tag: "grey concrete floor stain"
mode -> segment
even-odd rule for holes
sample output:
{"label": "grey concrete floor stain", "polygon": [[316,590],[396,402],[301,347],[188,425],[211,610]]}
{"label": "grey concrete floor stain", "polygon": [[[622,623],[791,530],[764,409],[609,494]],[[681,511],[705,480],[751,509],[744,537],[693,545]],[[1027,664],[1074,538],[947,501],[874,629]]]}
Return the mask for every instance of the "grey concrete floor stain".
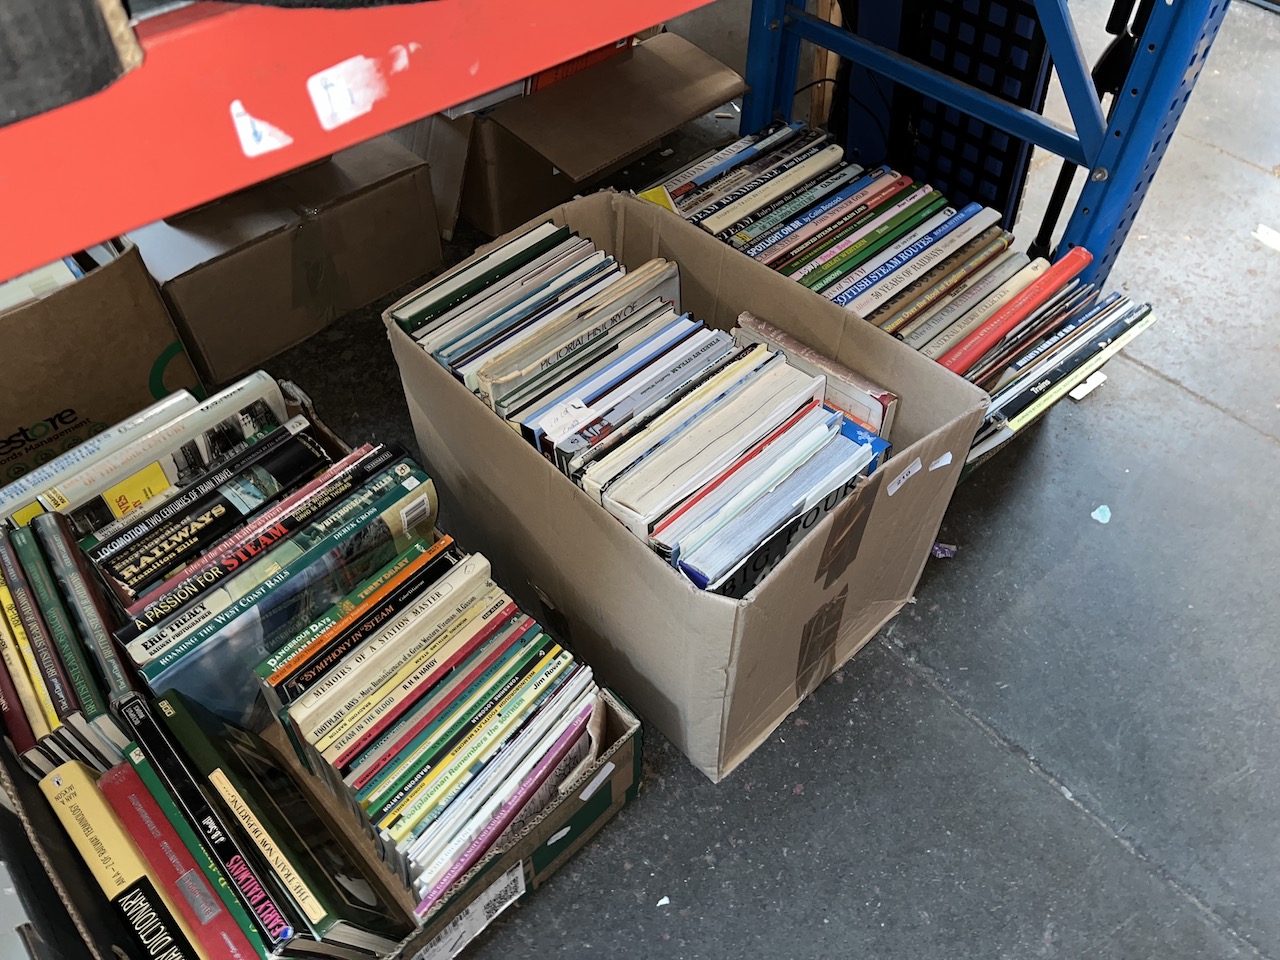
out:
{"label": "grey concrete floor stain", "polygon": [[[960,487],[939,538],[961,547],[956,559],[930,561],[914,604],[823,686],[728,781],[713,787],[652,729],[646,729],[645,783],[641,796],[544,887],[500,917],[473,950],[474,957],[935,957],[1280,957],[1280,733],[1275,544],[1280,532],[1274,477],[1280,467],[1280,254],[1248,236],[1260,222],[1280,229],[1280,189],[1271,168],[1280,162],[1280,18],[1239,3],[1233,9],[1113,277],[1112,285],[1158,305],[1161,321],[1107,370],[1110,381],[1080,404],[1062,403],[1042,425]],[[310,390],[324,419],[348,438],[413,441],[396,370],[375,308],[355,314],[267,365]],[[743,0],[722,0],[686,23],[706,35],[745,21]],[[1027,209],[1048,192],[1057,164],[1037,162]],[[1071,4],[1080,23],[1101,22],[1106,6],[1093,0]],[[1105,527],[1089,516],[1102,503],[1113,512]],[[457,260],[477,238],[464,236],[450,253]],[[729,30],[722,58],[732,60],[738,41]]]}

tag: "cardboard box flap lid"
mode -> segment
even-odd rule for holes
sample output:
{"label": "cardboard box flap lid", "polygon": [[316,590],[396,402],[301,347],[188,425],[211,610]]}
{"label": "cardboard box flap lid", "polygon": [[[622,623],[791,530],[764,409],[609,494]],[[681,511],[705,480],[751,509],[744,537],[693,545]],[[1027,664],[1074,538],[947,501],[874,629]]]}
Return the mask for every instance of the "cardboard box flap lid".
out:
{"label": "cardboard box flap lid", "polygon": [[298,222],[299,214],[263,190],[251,190],[230,196],[176,217],[153,223],[130,232],[128,236],[137,246],[148,271],[156,282],[163,285],[200,265],[211,262]]}
{"label": "cardboard box flap lid", "polygon": [[744,90],[743,80],[734,71],[679,36],[667,32],[636,46],[630,53],[611,58],[528,97],[516,98],[498,106],[487,116],[542,155],[574,181],[580,181],[652,143],[695,118],[734,98]]}
{"label": "cardboard box flap lid", "polygon": [[327,208],[350,199],[354,195],[425,167],[425,161],[389,137],[383,136],[359,144],[335,154],[326,162],[313,165],[282,177],[266,185],[282,202],[305,215],[314,215]]}

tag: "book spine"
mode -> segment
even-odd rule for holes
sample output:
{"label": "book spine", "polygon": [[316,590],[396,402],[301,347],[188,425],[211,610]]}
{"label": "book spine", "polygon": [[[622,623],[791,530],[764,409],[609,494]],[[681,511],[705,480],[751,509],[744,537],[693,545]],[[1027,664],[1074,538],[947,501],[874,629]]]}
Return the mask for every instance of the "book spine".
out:
{"label": "book spine", "polygon": [[[855,252],[851,248],[834,257],[815,273],[809,275],[801,282],[816,292],[823,292],[840,284],[840,289],[825,295],[834,302],[841,297],[848,303],[854,296],[845,296],[856,286],[860,294],[893,271],[880,271],[886,259],[872,260],[883,251],[889,250],[888,259],[896,259],[893,250],[899,250],[904,256],[895,263],[894,270],[925,248],[916,245],[935,229],[936,217],[941,216],[943,225],[960,213],[947,205],[945,198],[935,191],[933,195],[922,198],[919,203],[903,214],[874,228],[863,239],[868,242]],[[867,282],[873,273],[877,276],[875,281]],[[857,276],[857,280],[848,283],[850,276]]]}
{"label": "book spine", "polygon": [[1013,238],[1011,233],[1001,230],[999,234],[964,258],[968,251],[962,251],[935,269],[939,276],[922,278],[918,283],[918,289],[904,292],[898,300],[880,308],[868,318],[887,332],[897,335],[916,319],[959,289],[971,278],[979,274],[1008,250]]}
{"label": "book spine", "polygon": [[796,143],[781,155],[771,154],[735,173],[730,180],[721,185],[714,191],[709,191],[703,203],[685,215],[689,222],[698,224],[736,202],[779,175],[814,157],[825,148],[828,136],[817,131],[810,130],[797,139]]}
{"label": "book spine", "polygon": [[[353,516],[366,516],[374,503],[389,490],[397,488],[395,471],[384,471],[356,492],[329,507],[326,512],[279,543],[273,544],[271,554],[263,559],[251,555],[242,563],[237,561],[233,575],[203,594],[194,602],[183,606],[158,625],[149,628],[125,645],[125,650],[134,663],[140,666],[170,650],[219,615],[235,605],[238,599],[261,587],[263,583],[294,563],[319,541],[325,541],[335,528],[344,528]],[[116,631],[118,641],[123,631]]]}
{"label": "book spine", "polygon": [[11,678],[6,661],[0,657],[0,719],[15,753],[27,763],[28,769],[41,775],[50,772],[52,765],[41,751],[32,727],[25,714],[17,688]]}
{"label": "book spine", "polygon": [[803,244],[784,260],[770,266],[798,282],[823,268],[827,263],[848,250],[853,257],[872,242],[874,231],[897,222],[915,209],[941,196],[927,184],[917,183],[908,177],[900,177],[887,184],[866,211],[842,226]]}
{"label": "book spine", "polygon": [[235,924],[249,943],[254,954],[263,960],[269,960],[269,950],[257,925],[237,896],[231,885],[159,776],[144,751],[134,742],[125,749],[126,757],[165,820],[171,825],[192,859],[199,867],[210,887],[216,894]]}
{"label": "book spine", "polygon": [[0,573],[7,587],[12,607],[6,602],[6,611],[12,610],[10,625],[12,629],[15,616],[24,631],[32,659],[31,667],[39,672],[48,690],[52,705],[59,719],[64,720],[79,708],[61,665],[54,652],[43,622],[38,613],[26,579],[22,572],[8,534],[0,534]]}
{"label": "book spine", "polygon": [[562,780],[572,766],[564,761],[571,757],[580,757],[582,753],[573,749],[582,743],[586,735],[586,726],[593,708],[587,705],[577,716],[492,819],[481,831],[446,872],[435,883],[416,908],[418,916],[425,916],[439,899],[491,848],[501,843],[507,827],[542,790],[544,784]]}
{"label": "book spine", "polygon": [[112,702],[132,691],[132,686],[118,655],[108,627],[109,620],[105,605],[95,591],[95,585],[86,575],[83,558],[72,540],[66,520],[58,514],[47,514],[35,519],[31,525],[50,559],[54,576],[69,606],[79,630],[106,686],[107,698]]}
{"label": "book spine", "polygon": [[[379,614],[384,620],[392,611],[387,606],[401,595],[399,590],[415,588],[427,575],[427,570],[445,569],[435,565],[448,560],[453,541],[446,535],[430,545],[423,541],[417,541],[352,593],[320,615],[255,668],[258,678],[275,688],[297,671],[305,669],[315,657],[328,658],[332,655],[333,645],[346,637],[366,615]],[[345,648],[338,656],[345,656]]]}
{"label": "book spine", "polygon": [[109,714],[107,704],[90,670],[79,638],[54,585],[54,581],[34,534],[28,526],[14,531],[11,541],[16,556],[27,577],[33,598],[76,696],[78,707],[93,730],[96,740],[92,745],[108,760],[117,762],[121,757],[121,738],[117,731],[113,737],[114,718]]}
{"label": "book spine", "polygon": [[40,781],[41,788],[82,859],[132,935],[136,945],[149,960],[213,960],[196,947],[169,899],[148,873],[136,847],[96,786],[92,772],[84,765],[74,761],[60,766]]}
{"label": "book spine", "polygon": [[745,215],[729,227],[716,233],[716,237],[740,250],[838,189],[863,175],[862,168],[855,164],[845,166],[838,166],[834,171],[819,174],[773,201]]}
{"label": "book spine", "polygon": [[936,360],[993,316],[1049,268],[1048,262],[1039,258],[1026,264],[1011,277],[970,307],[927,342],[918,348],[923,355]]}
{"label": "book spine", "polygon": [[705,199],[739,181],[731,178],[741,174],[743,166],[750,166],[771,151],[784,146],[803,135],[806,126],[801,122],[793,122],[778,127],[755,142],[737,153],[716,167],[701,174],[688,184],[672,189],[669,193],[681,214],[687,217],[688,212],[696,211]]}
{"label": "book spine", "polygon": [[221,543],[192,560],[185,569],[162,583],[149,587],[134,601],[125,607],[124,612],[130,618],[147,608],[154,601],[195,577],[197,573],[212,565],[225,553],[250,540],[302,503],[307,501],[327,485],[350,470],[358,460],[374,451],[372,445],[364,445],[285,498],[264,511],[247,524],[226,537]]}
{"label": "book spine", "polygon": [[744,212],[771,201],[793,189],[807,179],[830,170],[843,159],[843,148],[834,143],[819,150],[799,163],[771,176],[751,192],[701,221],[700,226],[712,233],[720,231],[740,218]]}
{"label": "book spine", "polygon": [[451,789],[458,777],[469,777],[475,774],[474,765],[484,763],[492,752],[511,732],[535,713],[537,704],[552,696],[573,668],[573,657],[566,651],[558,650],[551,661],[542,666],[534,677],[499,706],[492,715],[469,733],[420,788],[406,798],[397,814],[383,825],[384,832],[399,845],[419,834],[440,814],[438,801]]}
{"label": "book spine", "polygon": [[118,521],[119,529],[113,530],[114,524],[98,532],[95,543],[90,546],[85,543],[81,545],[92,563],[97,564],[125,549],[164,523],[178,515],[268,453],[276,449],[291,436],[291,432],[307,427],[306,418],[296,417],[283,427],[269,426],[263,433],[250,438],[249,445],[208,472],[197,478],[180,493],[147,512],[136,512]]}
{"label": "book spine", "polygon": [[701,176],[717,168],[771,132],[767,127],[764,131],[744,136],[718,151],[689,166],[660,184],[669,194],[686,185],[692,183]]}
{"label": "book spine", "polygon": [[[26,678],[31,692],[34,711],[27,714],[41,743],[55,748],[60,756],[70,759],[82,759],[94,764],[101,761],[86,747],[78,742],[78,736],[67,728],[54,700],[4,574],[0,572],[0,614],[4,618],[3,631],[7,647],[15,651],[22,676]],[[17,683],[17,674],[10,666],[11,671]]]}
{"label": "book spine", "polygon": [[330,460],[318,442],[307,433],[299,433],[260,458],[205,495],[191,502],[188,510],[158,525],[132,545],[103,560],[99,567],[132,601],[143,590],[185,569],[187,559],[219,543],[227,533],[243,524],[247,518],[323,467]]}
{"label": "book spine", "polygon": [[988,228],[999,229],[994,225],[999,218],[999,212],[976,205],[977,209],[966,215],[969,208],[956,212],[945,222],[918,240],[903,248],[864,279],[871,284],[862,293],[841,304],[864,317],[883,303],[904,290],[908,285],[959,250]]}
{"label": "book spine", "polygon": [[351,766],[343,782],[355,792],[355,798],[359,803],[379,791],[386,778],[394,776],[402,763],[411,763],[412,751],[430,739],[445,711],[466,703],[542,634],[536,622],[526,615],[516,619],[497,636],[494,643],[475,655],[426,699],[394,724],[365,750],[359,762]]}
{"label": "book spine", "polygon": [[775,229],[744,249],[747,256],[767,262],[784,254],[824,229],[840,221],[847,216],[861,214],[869,204],[869,198],[875,195],[886,169],[881,168],[808,209],[792,220]]}
{"label": "book spine", "polygon": [[911,177],[902,176],[887,180],[878,180],[860,194],[860,199],[855,206],[813,234],[787,249],[771,250],[761,261],[779,272],[791,274],[840,243],[853,243],[870,230],[878,218],[891,208],[888,204],[895,198],[902,199],[904,195],[922,195],[923,185],[917,185]]}
{"label": "book spine", "polygon": [[179,699],[164,696],[155,702],[161,721],[173,738],[183,745],[188,756],[219,803],[253,845],[258,855],[306,918],[311,929],[320,939],[329,925],[330,909],[314,891],[315,884],[296,865],[287,845],[274,836],[270,822],[262,817],[251,801],[253,794],[226,761],[220,748],[198,724]]}
{"label": "book spine", "polygon": [[37,741],[41,741],[50,736],[52,730],[42,697],[31,677],[6,616],[0,615],[0,656],[17,694],[17,701]]}
{"label": "book spine", "polygon": [[[353,610],[348,618],[339,622],[293,661],[285,662],[267,681],[279,690],[282,701],[289,703],[298,702],[345,667],[352,655],[384,636],[394,628],[395,618],[412,603],[418,609],[417,599],[430,588],[434,603],[449,589],[443,582],[437,587],[436,568],[430,559],[422,569],[422,576],[409,575],[401,583],[387,586],[392,591],[384,597],[370,597],[368,602]],[[483,565],[487,575],[487,560]]]}
{"label": "book spine", "polygon": [[993,346],[1055,292],[1080,273],[1092,262],[1092,255],[1084,247],[1075,247],[1055,263],[1036,281],[957,345],[940,358],[939,362],[949,370],[963,375]]}
{"label": "book spine", "polygon": [[158,886],[168,891],[179,912],[196,939],[209,957],[230,960],[247,960],[258,955],[235,924],[205,877],[133,767],[125,762],[106,771],[98,782],[99,788],[139,850]]}
{"label": "book spine", "polygon": [[431,677],[444,674],[518,613],[518,607],[503,593],[495,588],[482,597],[470,598],[459,604],[427,633],[403,645],[394,643],[394,634],[388,636],[388,645],[374,652],[313,704],[319,712],[300,712],[299,723],[307,733],[307,738],[323,753],[332,746],[340,753],[344,744],[357,743],[356,750],[372,741],[359,736],[374,720],[375,715],[370,709],[382,690],[424,691],[432,685]]}
{"label": "book spine", "polygon": [[457,641],[440,650],[441,654],[416,667],[411,663],[402,669],[383,690],[391,689],[354,723],[340,727],[332,736],[318,740],[315,745],[325,760],[338,769],[349,768],[361,752],[374,742],[430,688],[434,678],[442,677],[496,634],[520,612],[514,603],[507,603],[494,613],[492,608],[483,612],[488,619],[477,618],[473,629],[455,637]]}
{"label": "book spine", "polygon": [[[396,538],[412,527],[414,517],[428,518],[429,510],[417,508],[433,496],[430,482],[411,475],[392,491],[309,548],[293,562],[269,575],[247,593],[192,631],[177,637],[162,651],[154,652],[141,668],[141,675],[151,684],[193,650],[220,633],[251,608],[261,605],[259,615],[272,611],[273,619],[270,629],[263,625],[263,634],[292,633],[289,623],[298,609],[310,610],[308,589],[318,577],[320,583],[346,582],[352,585],[394,556]],[[407,495],[403,490],[411,481],[417,481]]]}
{"label": "book spine", "polygon": [[135,694],[122,701],[118,708],[132,730],[139,745],[150,760],[161,781],[174,798],[216,863],[271,945],[284,944],[294,937],[292,909],[272,893],[254,860],[237,842],[219,815],[210,805],[192,772],[188,769],[167,732],[156,721],[142,697]]}
{"label": "book spine", "polygon": [[194,408],[198,403],[189,391],[182,388],[129,418],[83,441],[64,453],[0,488],[0,521],[11,518],[17,526],[24,526],[35,516],[43,512],[37,498],[48,486],[57,482],[59,478],[89,464],[99,456],[118,449],[134,437]]}
{"label": "book spine", "polygon": [[952,292],[946,302],[929,309],[895,332],[896,336],[915,349],[920,349],[951,326],[972,307],[983,301],[1030,263],[1025,254],[1007,251],[991,264],[975,273]]}
{"label": "book spine", "polygon": [[242,425],[236,428],[241,440],[271,422],[270,417],[264,418],[261,410],[251,409],[261,403],[279,423],[284,407],[279,387],[269,375],[259,371],[190,410],[111,454],[99,457],[83,469],[42,493],[41,500],[46,509],[62,512],[84,503],[127,477],[145,470],[148,459],[156,463],[196,437],[214,433],[227,422],[243,415],[246,423],[255,425],[245,433]]}
{"label": "book spine", "polygon": [[513,696],[560,652],[559,645],[537,630],[512,658],[504,661],[500,671],[476,694],[469,697],[446,714],[444,723],[414,745],[412,750],[362,801],[371,818],[377,821],[393,815],[400,804],[422,784],[439,765],[437,761],[448,756],[474,730]]}
{"label": "book spine", "polygon": [[210,550],[210,556],[216,558],[194,570],[178,583],[131,616],[115,633],[117,641],[127,646],[149,631],[154,630],[178,612],[191,610],[204,595],[293,536],[300,535],[311,526],[354,504],[365,488],[384,490],[394,481],[390,475],[397,464],[408,465],[409,461],[402,455],[385,450],[373,455],[296,505],[287,513],[255,525],[251,534],[243,538],[235,538]]}

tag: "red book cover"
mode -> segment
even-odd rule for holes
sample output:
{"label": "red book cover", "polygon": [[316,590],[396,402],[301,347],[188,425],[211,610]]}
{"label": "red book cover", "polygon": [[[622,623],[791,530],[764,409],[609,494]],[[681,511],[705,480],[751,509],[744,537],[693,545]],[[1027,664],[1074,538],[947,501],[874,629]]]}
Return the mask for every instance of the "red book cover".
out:
{"label": "red book cover", "polygon": [[0,719],[16,753],[21,757],[38,746],[34,734],[21,705],[16,688],[4,662],[0,659]]}
{"label": "red book cover", "polygon": [[435,666],[430,677],[423,678],[418,685],[419,690],[416,696],[405,697],[343,751],[339,755],[332,766],[340,770],[348,766],[363,750],[383,733],[441,678],[483,644],[520,612],[513,602],[505,605],[496,615],[491,622],[444,660]]}
{"label": "red book cover", "polygon": [[257,960],[258,955],[228,912],[135,770],[127,762],[111,767],[98,781],[98,787],[129,833],[142,855],[157,886],[168,890],[172,899],[199,941],[200,948],[212,960]]}
{"label": "red book cover", "polygon": [[1016,327],[1064,285],[1080,273],[1092,260],[1092,255],[1084,247],[1075,247],[1050,267],[1038,279],[940,358],[939,363],[962,376],[1003,337]]}
{"label": "red book cover", "polygon": [[821,405],[821,401],[815,399],[806,404],[781,425],[750,449],[698,492],[665,517],[655,526],[650,539],[656,538],[681,516],[711,493],[795,425],[800,419]]}
{"label": "red book cover", "polygon": [[634,37],[628,37],[616,42],[608,44],[552,67],[530,77],[527,83],[527,93],[533,93],[550,86],[591,66],[604,61],[621,52],[630,48],[634,42]]}
{"label": "red book cover", "polygon": [[[454,705],[452,700],[441,700],[406,729],[390,748],[385,750],[380,759],[357,777],[351,785],[353,789],[359,790],[372,780],[385,766],[397,758],[404,749],[446,709]],[[527,630],[536,623],[525,614],[516,623],[504,641],[498,644],[462,678],[455,689],[459,691],[466,690]]]}

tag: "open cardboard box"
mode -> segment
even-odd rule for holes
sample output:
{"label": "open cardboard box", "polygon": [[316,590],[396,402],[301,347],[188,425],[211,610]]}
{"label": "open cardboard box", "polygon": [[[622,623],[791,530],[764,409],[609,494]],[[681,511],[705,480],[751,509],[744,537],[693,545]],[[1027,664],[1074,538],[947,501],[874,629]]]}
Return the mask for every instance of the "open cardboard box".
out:
{"label": "open cardboard box", "polygon": [[529,446],[384,314],[421,452],[440,493],[441,515],[448,529],[490,558],[499,579],[523,606],[542,615],[600,674],[714,781],[725,776],[751,753],[807,694],[873,636],[912,596],[987,402],[986,394],[877,328],[716,240],[672,213],[631,196],[605,192],[564,204],[519,229],[547,219],[570,226],[633,269],[654,256],[675,260],[681,268],[682,308],[715,328],[732,329],[740,312],[750,311],[900,395],[893,436],[894,455],[813,530],[746,599],[737,601],[699,591]]}
{"label": "open cardboard box", "polygon": [[[449,960],[510,904],[544,883],[638,792],[641,774],[642,732],[640,721],[617,696],[602,688],[600,712],[590,726],[596,738],[595,757],[559,788],[556,798],[502,847],[491,850],[451,887],[395,954],[407,960]],[[144,960],[93,879],[35,781],[20,765],[11,751],[0,744],[0,791],[10,797],[26,835],[91,955],[97,960]],[[311,774],[299,761],[283,728],[276,724],[262,734],[302,785],[312,803],[343,836],[353,852],[364,859],[374,878],[381,878],[387,896],[412,921],[417,901],[380,858],[374,844],[343,801],[336,798],[321,779]],[[290,381],[280,381],[290,415],[307,415],[321,440],[334,456],[344,455],[350,448],[318,419],[309,397]]]}

